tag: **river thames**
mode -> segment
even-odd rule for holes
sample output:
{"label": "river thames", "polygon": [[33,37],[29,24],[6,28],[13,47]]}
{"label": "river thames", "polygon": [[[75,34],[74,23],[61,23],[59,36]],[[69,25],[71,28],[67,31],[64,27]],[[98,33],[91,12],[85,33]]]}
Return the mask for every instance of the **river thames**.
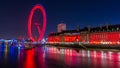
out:
{"label": "river thames", "polygon": [[0,68],[108,68],[106,67],[111,68],[120,68],[120,52],[104,51],[87,50],[81,49],[78,50],[69,48],[61,48],[45,46],[40,47],[36,47],[32,49],[26,50],[18,48],[20,47],[8,46],[4,46],[6,47],[0,46]]}

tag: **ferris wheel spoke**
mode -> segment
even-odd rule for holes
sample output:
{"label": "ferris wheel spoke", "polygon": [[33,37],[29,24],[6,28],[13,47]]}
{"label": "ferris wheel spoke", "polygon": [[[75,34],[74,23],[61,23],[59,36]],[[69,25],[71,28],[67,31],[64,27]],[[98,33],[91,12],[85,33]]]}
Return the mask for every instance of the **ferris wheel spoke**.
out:
{"label": "ferris wheel spoke", "polygon": [[41,33],[41,29],[40,26],[37,26],[38,33],[40,34]]}

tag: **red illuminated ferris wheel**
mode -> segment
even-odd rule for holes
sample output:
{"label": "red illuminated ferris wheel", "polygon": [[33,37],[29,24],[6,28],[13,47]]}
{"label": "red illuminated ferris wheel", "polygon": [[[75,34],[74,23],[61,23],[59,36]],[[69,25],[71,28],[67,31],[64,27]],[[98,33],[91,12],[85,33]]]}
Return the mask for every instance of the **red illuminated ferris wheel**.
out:
{"label": "red illuminated ferris wheel", "polygon": [[[34,42],[40,41],[43,37],[45,32],[46,26],[46,14],[45,10],[42,5],[38,4],[34,6],[30,12],[30,14],[28,20],[28,35],[30,39]],[[42,29],[40,26],[41,24],[35,22],[32,22],[34,13],[35,13],[36,10],[40,10],[42,15],[42,21],[43,19],[42,24]],[[39,34],[38,38],[36,40],[33,36],[32,29],[32,26],[37,26],[36,27]],[[35,24],[33,25],[32,23],[33,23]]]}

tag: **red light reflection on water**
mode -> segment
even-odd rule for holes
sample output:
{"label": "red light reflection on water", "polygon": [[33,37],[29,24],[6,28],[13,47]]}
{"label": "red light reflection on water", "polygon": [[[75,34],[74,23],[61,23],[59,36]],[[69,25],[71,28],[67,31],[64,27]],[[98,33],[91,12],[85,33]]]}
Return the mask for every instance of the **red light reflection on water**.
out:
{"label": "red light reflection on water", "polygon": [[40,48],[33,48],[35,49],[25,50],[21,50],[19,56],[18,60],[19,64],[19,68],[46,68],[45,65],[45,55],[44,50],[43,50]]}
{"label": "red light reflection on water", "polygon": [[[48,56],[53,59],[57,59],[57,60],[62,58],[63,61],[64,59],[64,64],[67,64],[69,66],[73,65],[71,66],[78,66],[79,68],[79,64],[82,65],[82,64],[88,66],[86,67],[92,66],[92,68],[100,67],[101,68],[106,67],[104,68],[109,67],[116,68],[120,68],[120,52],[105,51],[100,51],[90,50],[92,51],[88,50],[81,50],[77,51],[79,50],[69,49],[64,49],[62,48],[60,49],[54,47],[48,48],[48,51],[50,55]],[[55,55],[57,56],[54,56]]]}
{"label": "red light reflection on water", "polygon": [[26,51],[26,58],[24,64],[24,68],[35,68],[34,57],[34,49]]}

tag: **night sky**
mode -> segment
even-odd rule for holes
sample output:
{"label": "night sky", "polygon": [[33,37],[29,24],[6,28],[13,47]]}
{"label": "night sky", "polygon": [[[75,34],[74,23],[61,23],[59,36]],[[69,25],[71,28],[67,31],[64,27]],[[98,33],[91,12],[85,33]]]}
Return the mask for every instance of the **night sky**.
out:
{"label": "night sky", "polygon": [[78,24],[82,28],[86,26],[90,25],[93,27],[99,26],[100,24],[105,25],[107,20],[108,24],[119,24],[120,22],[120,3],[119,1],[111,0],[0,0],[0,38],[7,38],[5,39],[12,38],[18,38],[22,36],[24,37],[28,37],[27,32],[27,22],[30,11],[35,4],[42,4],[44,7],[46,11],[47,17],[47,26],[45,34],[46,37],[50,32],[56,32],[57,30],[57,25],[62,22],[67,24],[67,29],[76,29]]}

